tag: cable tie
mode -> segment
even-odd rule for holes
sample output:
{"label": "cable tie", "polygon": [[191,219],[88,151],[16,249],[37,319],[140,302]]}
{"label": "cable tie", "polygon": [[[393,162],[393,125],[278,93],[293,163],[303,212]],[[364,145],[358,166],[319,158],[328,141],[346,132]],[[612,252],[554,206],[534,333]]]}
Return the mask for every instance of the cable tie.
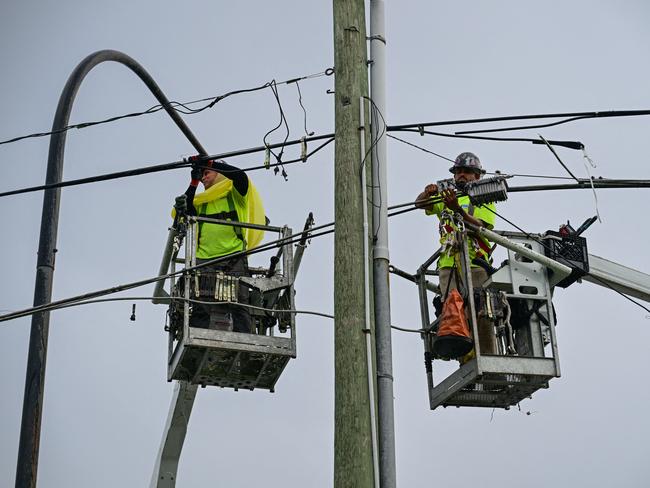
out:
{"label": "cable tie", "polygon": [[418,131],[421,136],[424,136],[424,126],[420,125],[418,127]]}

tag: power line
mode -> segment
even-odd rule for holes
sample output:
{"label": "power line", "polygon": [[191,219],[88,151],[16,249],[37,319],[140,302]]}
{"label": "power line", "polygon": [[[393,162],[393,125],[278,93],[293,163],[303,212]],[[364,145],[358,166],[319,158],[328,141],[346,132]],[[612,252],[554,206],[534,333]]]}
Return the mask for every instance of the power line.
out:
{"label": "power line", "polygon": [[[537,185],[516,186],[508,188],[508,193],[522,192],[543,191],[568,190],[581,189],[591,189],[591,179],[580,178],[577,183],[571,184]],[[594,188],[611,189],[629,189],[650,188],[650,180],[613,179],[607,179],[600,177],[593,179],[593,184]]]}
{"label": "power line", "polygon": [[[558,117],[568,114],[541,114],[535,115],[498,117],[477,119],[454,120],[396,126],[389,126],[385,128],[386,132],[397,131],[417,132],[421,134],[428,134],[449,137],[458,137],[454,135],[424,131],[423,127],[442,125],[481,123],[488,121],[514,120],[534,118]],[[157,165],[148,169],[142,168],[125,172],[104,175],[68,182],[63,182],[49,186],[45,185],[26,188],[0,193],[1,197],[53,188],[69,186],[149,173],[167,170]],[[330,138],[332,141],[335,134],[326,134],[322,135],[289,141],[285,138],[282,143],[272,144],[207,156],[200,160],[221,159],[255,153],[280,147],[282,152],[285,147],[306,142]],[[611,117],[620,116],[649,115],[650,111],[640,110],[634,111],[590,112],[582,114],[609,114],[604,116]],[[549,140],[547,144],[569,147],[576,149],[584,148],[582,143],[571,141],[561,141]],[[545,143],[538,139],[512,138],[487,138],[491,140],[504,141],[518,141],[531,142],[536,145]],[[445,159],[450,159],[409,142],[390,135],[388,136],[424,151]],[[250,168],[246,170],[254,170],[264,168],[281,166],[285,164],[289,164],[298,161],[294,160],[290,162],[279,162],[275,164]],[[168,163],[170,170],[185,166],[182,161]],[[286,81],[281,83],[291,83],[299,80],[322,75],[316,74],[305,77]],[[322,73],[328,76],[334,72],[332,68]],[[538,176],[542,178],[554,178],[551,176]],[[580,118],[593,118],[584,116]],[[42,133],[46,135],[53,133]]]}
{"label": "power line", "polygon": [[[231,96],[240,94],[253,92],[265,89],[275,85],[295,83],[299,81],[310,79],[322,76],[331,76],[334,72],[334,68],[329,68],[324,71],[280,82],[271,81],[255,87],[235,90],[219,95],[186,102],[181,102],[171,101],[170,104],[172,109],[180,113],[187,115],[195,114],[211,108],[222,100]],[[0,145],[8,144],[31,138],[43,137],[68,131],[72,129],[80,129],[108,123],[128,118],[132,118],[155,113],[164,109],[163,104],[157,104],[145,110],[112,117],[100,120],[69,125],[54,131],[34,133],[0,141]],[[209,102],[201,107],[195,109],[188,106],[205,102]]]}
{"label": "power line", "polygon": [[[556,126],[579,120],[594,118],[619,117],[624,116],[630,116],[649,115],[650,111],[644,110],[640,110],[636,111],[619,111],[597,112],[588,112],[569,117],[563,120],[545,124],[509,127],[499,128],[456,132],[456,134],[471,134],[491,132],[497,132],[517,130],[525,130],[545,128]],[[564,114],[559,116],[565,116]]]}
{"label": "power line", "polygon": [[[23,188],[0,193],[0,198],[3,197],[32,192],[79,185],[128,177],[183,168],[188,168],[193,164],[186,159],[178,161],[122,171],[73,180],[70,180],[57,183]],[[334,140],[333,137],[302,157],[283,162],[251,167],[242,169],[242,171],[253,171],[261,169],[267,169],[281,165],[287,165],[299,162],[303,162],[314,154],[322,149]],[[200,158],[196,161],[207,161],[213,159],[224,159],[220,154],[209,158]],[[323,139],[319,136],[311,139],[314,140]]]}
{"label": "power line", "polygon": [[[538,114],[516,115],[478,118],[470,119],[461,119],[411,124],[396,125],[387,127],[389,131],[409,129],[416,129],[428,127],[451,125],[478,124],[492,122],[499,122],[521,120],[532,120],[539,119],[571,117],[575,120],[593,118],[640,116],[650,115],[650,110],[615,110],[611,111],[602,111],[563,113]],[[560,121],[560,123],[566,123],[573,120],[567,120],[565,121]],[[519,129],[518,126],[513,129]],[[460,135],[464,133],[456,133]]]}
{"label": "power line", "polygon": [[[76,303],[136,288],[167,279],[197,269],[235,257],[251,255],[266,251],[287,243],[292,244],[301,241],[303,232],[296,235],[269,242],[253,249],[239,252],[223,257],[214,259],[201,264],[172,273],[125,284],[69,298],[14,312],[0,316],[0,322],[6,321],[25,316],[56,309],[63,305]],[[310,239],[334,233],[334,228],[316,233],[312,232],[334,226],[336,222],[330,222],[313,228],[309,230]],[[407,202],[387,208],[394,209],[410,206],[407,208],[387,215],[391,217],[416,210],[421,210],[420,208],[413,206],[415,202]],[[509,220],[488,207],[484,207],[521,232],[540,243],[543,247],[548,248],[546,244],[540,241]],[[649,309],[614,288],[596,276],[589,274],[595,279],[638,306],[649,312]],[[439,202],[440,198],[432,198],[431,203]],[[646,180],[642,180],[650,188],[650,181]],[[566,264],[573,268],[570,263]]]}
{"label": "power line", "polygon": [[[539,145],[544,144],[540,139],[530,138],[511,137],[507,138],[503,137],[497,137],[477,136],[454,134],[444,133],[424,130],[422,126],[417,129],[405,128],[407,129],[394,129],[389,126],[389,130],[400,131],[404,132],[417,133],[421,135],[432,135],[441,137],[456,138],[494,141],[505,142],[528,142]],[[548,144],[565,147],[572,149],[579,150],[585,149],[583,143],[576,141],[568,141],[550,140]]]}
{"label": "power line", "polygon": [[543,142],[548,148],[560,164],[566,171],[574,180],[579,181],[577,177],[575,176],[561,159],[555,150],[549,142],[540,134],[538,134],[540,138]]}
{"label": "power line", "polygon": [[453,163],[454,163],[454,160],[445,156],[444,156],[432,151],[410,142],[395,136],[388,134],[388,138],[389,137],[405,144],[413,147],[442,159],[449,161]]}
{"label": "power line", "polygon": [[[148,285],[156,282],[161,281],[198,269],[231,259],[255,254],[276,248],[281,245],[299,243],[302,239],[302,233],[278,239],[249,250],[242,251],[213,259],[200,264],[171,273],[111,287],[48,303],[3,315],[0,315],[0,322],[11,320],[25,316],[31,315],[57,309],[69,305],[97,298]],[[309,232],[309,239],[323,236],[334,232],[334,229],[326,230],[317,233],[313,233],[314,230],[319,230],[332,226],[333,222],[312,228]]]}
{"label": "power line", "polygon": [[[281,309],[281,310],[262,307],[237,302],[223,301],[217,303],[220,305],[228,305],[237,307],[276,313],[303,314],[319,316],[327,318],[334,319],[333,315],[320,312],[290,309]],[[158,297],[151,297],[131,296],[129,297],[116,297],[100,299],[95,299],[66,304],[51,308],[50,311],[79,306],[84,305],[122,301],[132,302],[133,301],[152,301]],[[171,297],[170,301],[186,301],[192,303],[214,305],[218,302],[211,302],[192,299],[187,299],[183,297]]]}
{"label": "power line", "polygon": [[[445,160],[453,163],[454,160],[445,156],[432,151],[419,145],[413,143],[392,135],[388,134],[387,138],[389,137],[424,152]],[[560,176],[546,175],[522,174],[518,174],[508,173],[509,176],[518,177],[538,178],[543,179],[550,179],[575,180],[571,177]],[[491,175],[502,175],[502,172],[496,171],[498,172],[486,172],[486,174]],[[556,142],[561,142],[559,141],[553,141]]]}

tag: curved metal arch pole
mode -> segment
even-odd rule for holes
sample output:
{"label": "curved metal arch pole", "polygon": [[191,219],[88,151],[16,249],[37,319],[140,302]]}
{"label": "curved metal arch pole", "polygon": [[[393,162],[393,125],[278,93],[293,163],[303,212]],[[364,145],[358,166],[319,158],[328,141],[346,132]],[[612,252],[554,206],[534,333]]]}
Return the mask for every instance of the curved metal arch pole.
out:
{"label": "curved metal arch pole", "polygon": [[[32,488],[36,487],[44,386],[49,326],[49,312],[35,314],[32,318],[21,427],[15,483],[16,488]],[[90,70],[99,64],[108,61],[118,62],[129,68],[143,81],[197,151],[202,155],[208,154],[179,115],[171,106],[169,101],[154,80],[140,64],[126,54],[112,50],[102,50],[89,55],[77,66],[68,79],[59,100],[52,128],[56,132],[67,125],[74,100],[82,82]],[[34,307],[51,301],[60,203],[60,188],[45,191],[43,205],[39,243],[34,296]],[[62,178],[64,151],[67,132],[63,131],[52,135],[50,141],[46,179],[46,184],[60,183]]]}

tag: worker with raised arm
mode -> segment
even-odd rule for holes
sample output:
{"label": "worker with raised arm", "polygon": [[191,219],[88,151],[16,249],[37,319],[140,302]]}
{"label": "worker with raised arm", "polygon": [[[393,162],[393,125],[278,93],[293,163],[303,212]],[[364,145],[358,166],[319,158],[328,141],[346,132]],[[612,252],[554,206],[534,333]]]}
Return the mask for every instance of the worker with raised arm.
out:
{"label": "worker with raised arm", "polygon": [[[443,251],[437,263],[439,274],[439,287],[444,299],[450,290],[458,288],[458,276],[462,278],[459,265],[458,245],[454,241],[455,224],[449,213],[459,215],[465,222],[492,229],[495,221],[495,203],[478,206],[473,206],[467,195],[457,197],[456,192],[452,187],[439,191],[438,184],[428,184],[416,199],[416,206],[425,210],[426,215],[436,215],[439,219],[440,241]],[[471,265],[472,282],[474,287],[480,287],[488,278],[492,260],[491,255],[493,249],[491,243],[481,236],[468,232],[467,240]],[[453,175],[454,186],[461,191],[467,183],[480,179],[485,172],[478,157],[470,152],[462,152],[455,160],[450,170]],[[491,321],[479,319],[478,324],[481,354],[497,354],[497,349],[495,335]],[[431,199],[438,196],[442,199],[434,204]]]}
{"label": "worker with raised arm", "polygon": [[[265,224],[265,215],[261,199],[256,189],[244,171],[221,160],[194,162],[192,169],[190,185],[186,191],[188,214],[202,217],[246,223]],[[199,221],[196,254],[197,265],[256,247],[263,238],[263,231],[255,229]],[[190,326],[249,333],[253,332],[250,312],[244,307],[233,305],[208,305],[193,302]],[[206,301],[214,301],[216,276],[221,272],[228,276],[240,277],[250,275],[246,256],[238,254],[232,257],[204,267],[199,270],[199,287],[202,291],[197,299],[204,302],[203,290],[208,290],[210,297]],[[219,301],[234,301],[245,304],[249,301],[249,289],[239,282],[237,297],[215,299]],[[205,191],[196,195],[196,192],[199,182],[203,184]]]}

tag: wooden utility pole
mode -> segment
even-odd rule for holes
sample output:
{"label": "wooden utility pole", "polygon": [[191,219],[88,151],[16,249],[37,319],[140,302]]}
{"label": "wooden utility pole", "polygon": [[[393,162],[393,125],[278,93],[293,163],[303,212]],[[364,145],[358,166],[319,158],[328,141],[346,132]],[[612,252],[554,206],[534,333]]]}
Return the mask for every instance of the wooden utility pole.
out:
{"label": "wooden utility pole", "polygon": [[[335,217],[336,221],[334,279],[335,341],[335,393],[334,488],[371,488],[374,484],[373,469],[371,403],[368,371],[367,324],[365,307],[364,278],[367,264],[364,260],[364,216],[361,177],[362,145],[361,136],[368,134],[367,130],[362,131],[361,99],[368,94],[367,56],[364,0],[334,0],[335,120]],[[374,382],[374,372],[370,380]]]}

